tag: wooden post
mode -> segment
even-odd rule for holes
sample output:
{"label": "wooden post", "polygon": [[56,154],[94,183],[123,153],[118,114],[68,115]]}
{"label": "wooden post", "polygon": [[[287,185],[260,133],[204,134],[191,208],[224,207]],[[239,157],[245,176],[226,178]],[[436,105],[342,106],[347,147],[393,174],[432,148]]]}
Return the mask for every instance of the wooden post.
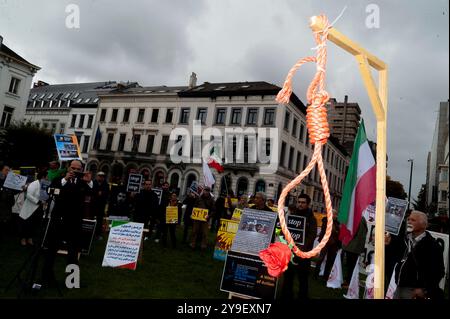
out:
{"label": "wooden post", "polygon": [[[329,40],[354,56],[358,62],[361,75],[371,102],[373,111],[376,117],[377,123],[377,144],[376,173],[376,204],[375,237],[375,260],[374,295],[375,299],[384,299],[384,250],[385,216],[386,149],[387,101],[388,92],[387,87],[387,65],[381,60],[342,34],[334,28],[330,28],[328,35]],[[315,17],[311,17],[310,26],[313,31],[318,31],[323,30],[325,26]],[[378,88],[374,80],[371,75],[370,66],[379,71]]]}

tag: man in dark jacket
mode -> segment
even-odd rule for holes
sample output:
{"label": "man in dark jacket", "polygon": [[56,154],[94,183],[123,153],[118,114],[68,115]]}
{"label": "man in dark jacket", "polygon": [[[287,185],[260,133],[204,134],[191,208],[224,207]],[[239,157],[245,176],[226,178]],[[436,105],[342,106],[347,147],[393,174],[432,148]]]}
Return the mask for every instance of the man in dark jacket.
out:
{"label": "man in dark jacket", "polygon": [[96,180],[93,181],[94,201],[94,211],[97,222],[96,227],[95,234],[99,240],[101,238],[103,221],[105,214],[105,209],[109,194],[109,186],[105,179],[105,173],[101,171],[97,173]]}
{"label": "man in dark jacket", "polygon": [[215,204],[214,200],[211,196],[209,187],[204,187],[203,191],[200,197],[196,201],[194,208],[208,209],[208,213],[205,221],[193,220],[193,231],[191,239],[191,248],[195,249],[197,236],[201,236],[201,248],[202,250],[206,249],[207,245],[208,222],[214,215]]}
{"label": "man in dark jacket", "polygon": [[68,257],[67,264],[78,264],[78,254],[80,250],[80,242],[83,207],[84,200],[86,192],[90,191],[93,186],[93,182],[87,178],[90,176],[82,174],[82,162],[75,160],[70,163],[68,171],[64,178],[55,178],[49,187],[53,194],[54,206],[51,212],[51,218],[47,234],[47,252],[43,269],[43,278],[45,282],[50,283],[54,281],[53,267],[57,251],[60,247],[61,242],[64,238],[67,243]]}
{"label": "man in dark jacket", "polygon": [[[156,194],[152,190],[152,180],[146,180],[143,184],[143,188],[140,193],[135,196],[135,204],[134,217],[134,221],[139,223],[143,223],[146,228],[150,220],[152,210],[155,210],[158,206],[158,198]],[[148,234],[151,235],[151,233]]]}
{"label": "man in dark jacket", "polygon": [[157,213],[156,217],[157,221],[157,226],[155,237],[155,242],[158,244],[162,236],[162,233],[166,231],[165,229],[166,225],[165,220],[166,208],[169,204],[171,195],[169,188],[170,186],[168,182],[164,182],[162,185],[162,190],[161,199]]}
{"label": "man in dark jacket", "polygon": [[[295,274],[297,274],[299,282],[299,292],[298,299],[308,299],[308,278],[310,270],[311,260],[309,259],[305,259],[295,256],[294,259],[294,264],[290,263],[284,274],[284,282],[281,295],[282,299],[293,299],[293,283]],[[303,251],[308,251],[312,249],[314,244],[314,241],[317,235],[317,223],[312,211],[309,207],[311,200],[307,194],[300,194],[297,200],[297,209],[294,215],[305,217],[305,234],[304,245],[298,247]]]}
{"label": "man in dark jacket", "polygon": [[[407,232],[404,245],[404,250],[401,259],[396,268],[396,279],[398,286],[395,294],[395,298],[400,299],[422,299],[426,298],[437,299],[443,298],[443,292],[439,287],[439,283],[443,276],[445,271],[443,259],[443,249],[436,241],[426,229],[428,225],[427,216],[422,212],[413,210],[407,220]],[[386,244],[390,244],[390,239],[388,235],[386,239]]]}

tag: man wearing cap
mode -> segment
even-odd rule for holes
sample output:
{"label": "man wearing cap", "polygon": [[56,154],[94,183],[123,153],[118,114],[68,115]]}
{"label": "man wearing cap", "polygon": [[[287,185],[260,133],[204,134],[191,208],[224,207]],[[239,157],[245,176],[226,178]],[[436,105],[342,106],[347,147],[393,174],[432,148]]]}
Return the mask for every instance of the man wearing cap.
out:
{"label": "man wearing cap", "polygon": [[203,250],[207,248],[207,243],[208,221],[214,216],[215,202],[210,193],[211,189],[207,186],[205,186],[200,197],[196,201],[194,208],[208,209],[208,214],[205,221],[193,220],[193,230],[191,240],[191,248],[195,249],[197,237],[201,235],[201,249]]}
{"label": "man wearing cap", "polygon": [[105,179],[106,174],[102,171],[99,171],[96,178],[93,182],[94,198],[94,212],[97,221],[95,233],[97,239],[101,239],[102,232],[103,220],[105,213],[105,208],[109,195],[109,186]]}

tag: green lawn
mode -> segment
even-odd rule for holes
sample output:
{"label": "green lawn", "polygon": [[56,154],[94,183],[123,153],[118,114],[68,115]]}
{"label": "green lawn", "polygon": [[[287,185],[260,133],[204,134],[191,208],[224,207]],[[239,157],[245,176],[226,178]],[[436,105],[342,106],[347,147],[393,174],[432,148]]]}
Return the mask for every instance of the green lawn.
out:
{"label": "green lawn", "polygon": [[[135,271],[121,269],[105,268],[101,266],[106,243],[106,238],[100,241],[94,241],[90,256],[82,255],[80,261],[81,289],[65,289],[65,256],[58,256],[55,271],[58,279],[63,289],[63,298],[144,298],[148,299],[197,298],[228,298],[228,293],[219,290],[224,262],[213,260],[213,243],[215,238],[214,234],[209,234],[209,248],[203,253],[198,250],[193,251],[188,247],[181,244],[181,227],[177,232],[178,245],[177,249],[165,248],[152,241],[145,241],[142,258],[139,262]],[[5,293],[4,289],[8,283],[12,279],[31,252],[32,248],[20,246],[18,237],[10,235],[0,240],[0,298],[15,298],[19,290],[18,281]],[[340,299],[345,291],[326,288],[324,281],[318,281],[310,278],[310,297],[317,299]],[[40,291],[34,298],[60,298],[56,290],[48,288]],[[294,287],[296,293],[298,288]]]}

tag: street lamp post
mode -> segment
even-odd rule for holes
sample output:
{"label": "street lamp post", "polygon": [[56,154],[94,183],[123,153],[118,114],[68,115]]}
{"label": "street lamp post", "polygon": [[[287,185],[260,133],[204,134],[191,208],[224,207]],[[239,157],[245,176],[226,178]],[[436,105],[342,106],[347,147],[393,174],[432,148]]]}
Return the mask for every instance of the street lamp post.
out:
{"label": "street lamp post", "polygon": [[412,180],[413,164],[414,159],[413,161],[413,159],[409,159],[408,162],[411,162],[410,169],[409,187],[408,198],[408,211],[410,208],[410,204],[411,188]]}

